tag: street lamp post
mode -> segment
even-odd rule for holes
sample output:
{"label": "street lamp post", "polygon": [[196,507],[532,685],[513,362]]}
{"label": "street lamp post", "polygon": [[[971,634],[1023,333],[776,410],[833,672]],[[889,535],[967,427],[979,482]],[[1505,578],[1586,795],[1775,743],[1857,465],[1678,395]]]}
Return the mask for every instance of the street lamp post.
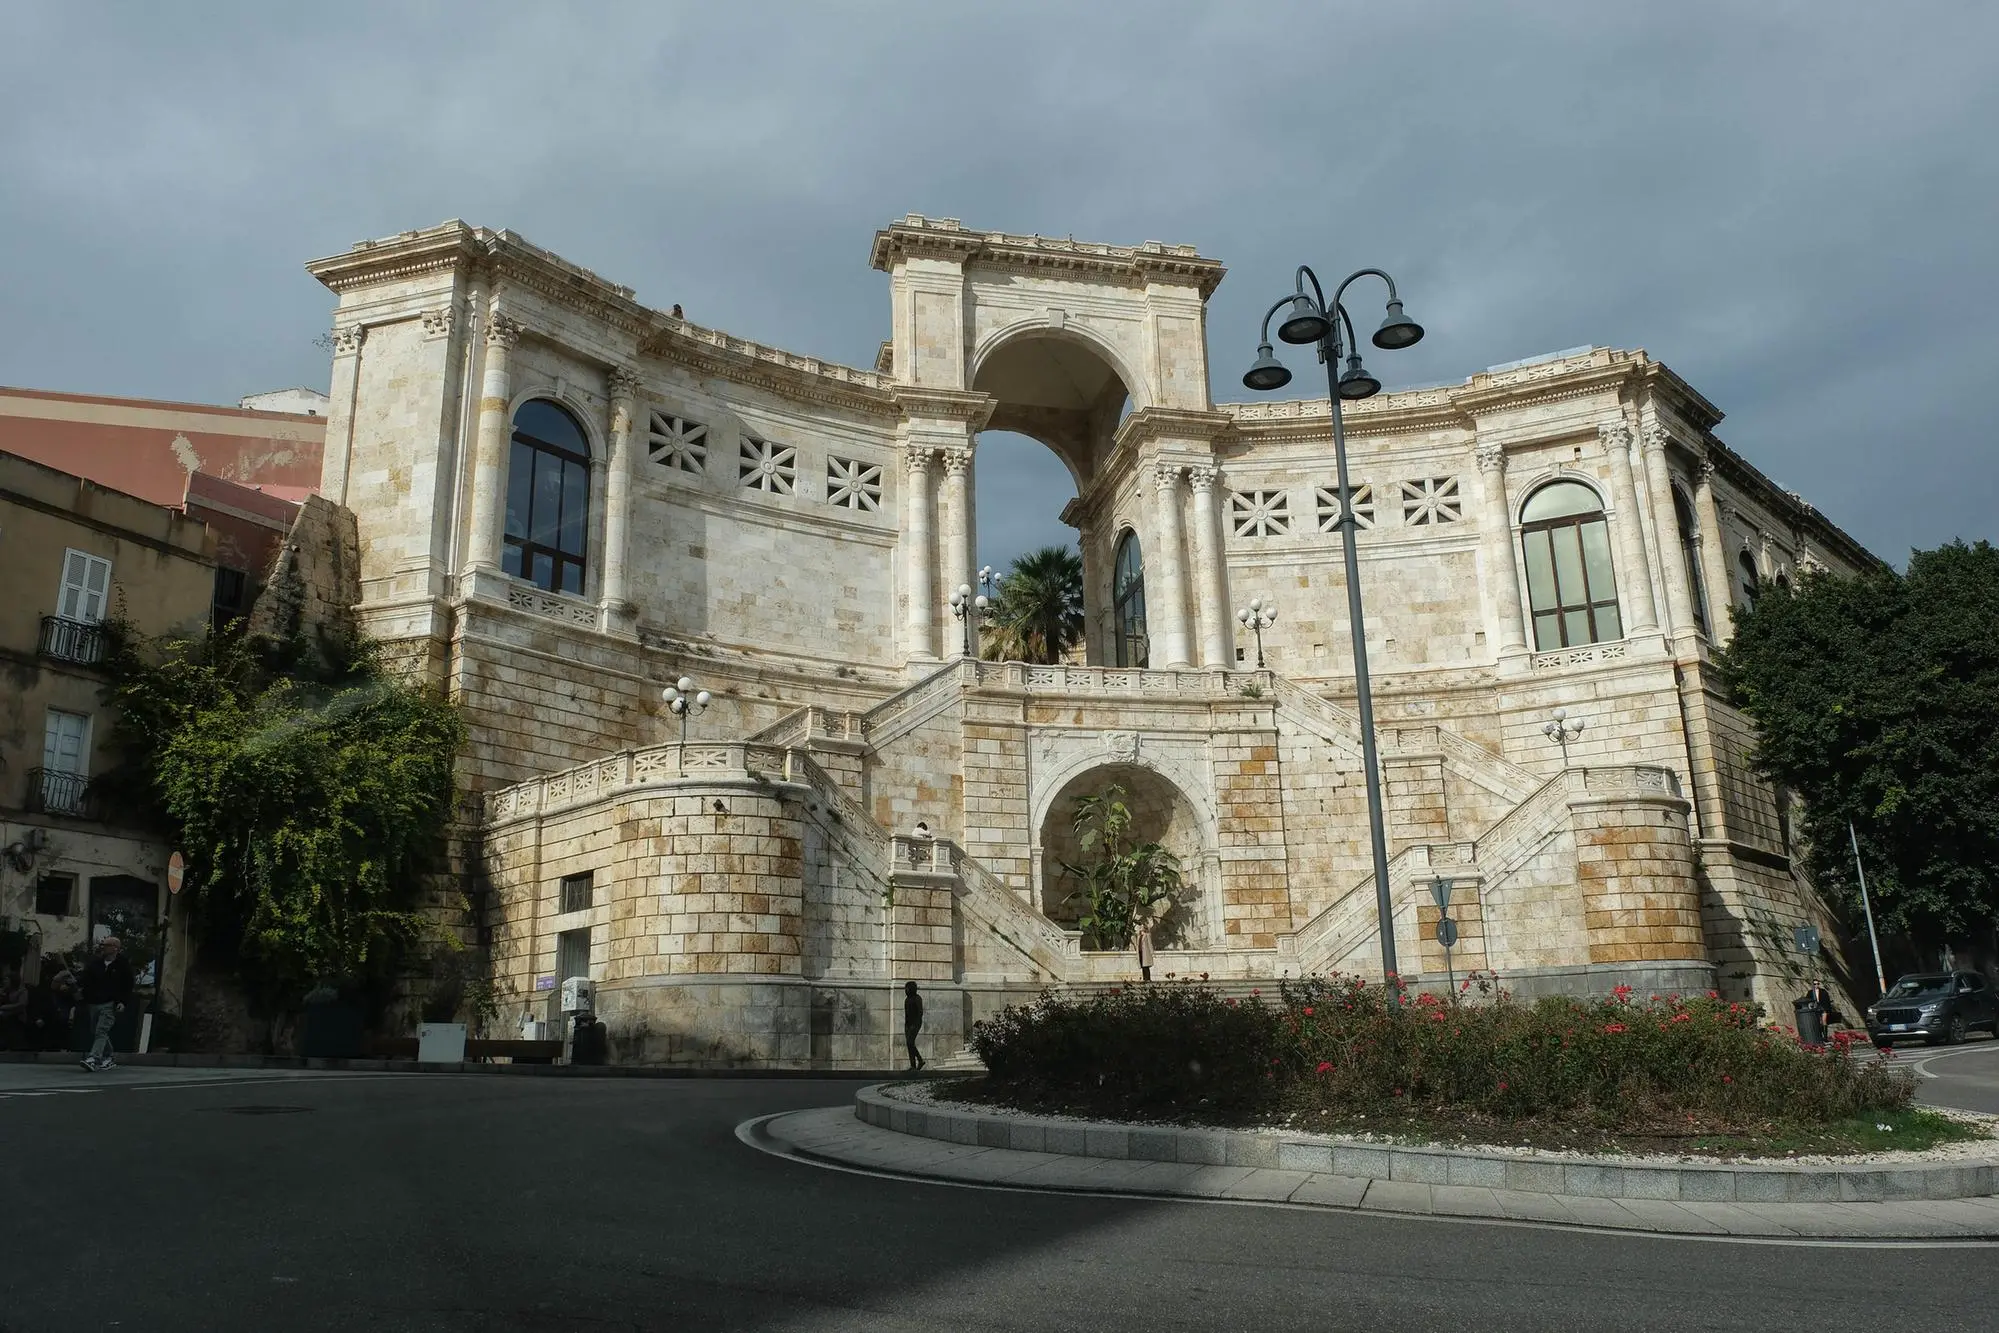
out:
{"label": "street lamp post", "polygon": [[1263,318],[1256,361],[1242,379],[1246,387],[1260,391],[1278,390],[1290,382],[1291,372],[1274,358],[1268,336],[1270,317],[1286,306],[1290,308],[1277,333],[1281,340],[1294,345],[1316,345],[1319,361],[1327,367],[1329,407],[1340,502],[1338,526],[1341,531],[1377,902],[1378,924],[1385,977],[1391,984],[1397,973],[1392,917],[1392,903],[1355,534],[1354,514],[1343,435],[1342,400],[1361,400],[1380,392],[1381,384],[1364,369],[1351,319],[1340,302],[1348,286],[1362,276],[1378,276],[1389,289],[1384,318],[1371,337],[1375,347],[1391,350],[1412,346],[1423,337],[1423,328],[1405,314],[1392,277],[1378,268],[1359,269],[1341,282],[1329,303],[1313,270],[1301,265],[1295,275],[1295,293],[1273,304]]}
{"label": "street lamp post", "polygon": [[1570,719],[1566,708],[1557,708],[1553,714],[1553,719],[1543,727],[1544,735],[1561,746],[1564,772],[1569,767],[1568,748],[1571,742],[1578,739],[1584,729],[1585,721],[1580,718]]}
{"label": "street lamp post", "polygon": [[1263,631],[1274,624],[1278,616],[1274,604],[1266,605],[1262,598],[1252,600],[1248,607],[1238,610],[1237,619],[1242,625],[1254,631],[1257,649],[1256,667],[1260,670],[1266,667],[1263,643]]}
{"label": "street lamp post", "polygon": [[677,759],[679,776],[685,777],[684,753],[687,742],[690,715],[706,710],[712,700],[707,690],[697,690],[694,682],[690,677],[683,676],[663,691],[663,697],[671,711],[679,718],[681,734]]}
{"label": "street lamp post", "polygon": [[[962,585],[950,596],[949,603],[953,615],[960,620],[963,632],[964,656],[971,658],[977,655],[974,647],[980,618],[990,605],[989,598],[983,593],[974,596],[970,585]],[[982,571],[982,576],[988,571]]]}

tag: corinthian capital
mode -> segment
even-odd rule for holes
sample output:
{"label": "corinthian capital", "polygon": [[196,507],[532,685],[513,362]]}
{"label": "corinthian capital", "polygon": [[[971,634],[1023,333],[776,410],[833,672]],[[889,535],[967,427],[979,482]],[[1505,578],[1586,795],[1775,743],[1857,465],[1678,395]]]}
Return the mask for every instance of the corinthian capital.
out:
{"label": "corinthian capital", "polygon": [[973,459],[973,450],[969,448],[948,447],[939,450],[944,473],[948,477],[960,477],[969,472]]}
{"label": "corinthian capital", "polygon": [[510,349],[518,343],[521,332],[520,324],[498,311],[493,311],[486,332],[486,338],[489,346],[505,349]]}
{"label": "corinthian capital", "polygon": [[1506,462],[1505,446],[1497,443],[1479,443],[1475,449],[1475,462],[1480,471],[1487,474],[1504,473]]}
{"label": "corinthian capital", "polygon": [[1628,425],[1620,421],[1599,423],[1597,428],[1600,441],[1608,448],[1619,449],[1629,449],[1632,439],[1632,433]]}
{"label": "corinthian capital", "polygon": [[332,346],[335,356],[358,354],[365,340],[366,328],[360,324],[348,326],[336,326],[331,333]]}
{"label": "corinthian capital", "polygon": [[425,340],[435,340],[449,336],[456,323],[456,311],[448,306],[421,311],[420,316],[422,335]]}
{"label": "corinthian capital", "polygon": [[634,369],[624,366],[615,366],[606,371],[606,386],[609,397],[615,400],[620,399],[630,400],[636,398],[641,386],[640,378]]}
{"label": "corinthian capital", "polygon": [[1164,490],[1171,490],[1176,487],[1185,465],[1173,462],[1159,461],[1153,464],[1153,477],[1157,486]]}
{"label": "corinthian capital", "polygon": [[1673,439],[1671,432],[1664,426],[1655,422],[1645,427],[1642,433],[1643,446],[1647,452],[1663,452]]}
{"label": "corinthian capital", "polygon": [[932,446],[911,444],[905,448],[905,466],[908,473],[912,475],[929,473],[932,467],[936,451]]}
{"label": "corinthian capital", "polygon": [[1201,463],[1188,466],[1186,470],[1189,486],[1194,493],[1204,495],[1211,492],[1219,478],[1219,469],[1212,464]]}

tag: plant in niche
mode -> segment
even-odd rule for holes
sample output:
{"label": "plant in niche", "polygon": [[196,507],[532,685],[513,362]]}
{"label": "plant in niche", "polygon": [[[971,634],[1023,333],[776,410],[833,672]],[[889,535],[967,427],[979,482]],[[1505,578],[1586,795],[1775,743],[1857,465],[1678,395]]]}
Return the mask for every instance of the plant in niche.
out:
{"label": "plant in niche", "polygon": [[1264,690],[1259,684],[1250,683],[1243,686],[1239,692],[1241,698],[1252,700],[1260,700],[1264,695]]}
{"label": "plant in niche", "polygon": [[1141,922],[1163,903],[1170,907],[1183,888],[1179,857],[1157,842],[1134,844],[1131,833],[1133,818],[1123,786],[1113,784],[1098,794],[1079,798],[1073,818],[1082,863],[1063,863],[1063,869],[1081,880],[1083,885],[1064,900],[1084,904],[1078,921],[1087,948],[1118,950],[1130,948]]}

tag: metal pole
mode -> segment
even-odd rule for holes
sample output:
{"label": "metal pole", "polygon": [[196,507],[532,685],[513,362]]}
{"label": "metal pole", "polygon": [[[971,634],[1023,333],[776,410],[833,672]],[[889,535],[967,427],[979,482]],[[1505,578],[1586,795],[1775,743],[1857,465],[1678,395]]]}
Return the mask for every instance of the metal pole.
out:
{"label": "metal pole", "polygon": [[1341,528],[1360,729],[1376,889],[1378,920],[1385,982],[1391,982],[1398,972],[1393,934],[1392,905],[1368,664],[1351,492],[1344,443],[1338,380],[1340,314],[1337,300],[1327,313],[1332,327],[1318,347],[1326,363],[1337,477],[1341,506]]}
{"label": "metal pole", "polygon": [[1882,995],[1887,991],[1872,909],[1857,841],[1857,835],[1853,823],[1849,820],[1849,835],[1863,899],[1863,903],[1877,975],[1877,982]]}

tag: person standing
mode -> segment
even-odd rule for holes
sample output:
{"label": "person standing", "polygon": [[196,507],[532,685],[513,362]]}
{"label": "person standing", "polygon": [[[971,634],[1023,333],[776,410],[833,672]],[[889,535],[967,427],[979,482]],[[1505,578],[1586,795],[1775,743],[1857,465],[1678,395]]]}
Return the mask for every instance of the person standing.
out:
{"label": "person standing", "polygon": [[921,1070],[926,1062],[918,1050],[917,1039],[923,1023],[924,1006],[916,981],[906,981],[904,1006],[905,1028],[905,1042],[911,1071]]}
{"label": "person standing", "polygon": [[1149,920],[1140,923],[1135,942],[1137,959],[1142,981],[1149,984],[1154,958],[1154,949]]}
{"label": "person standing", "polygon": [[93,1038],[89,1052],[81,1062],[83,1068],[92,1072],[102,1072],[116,1067],[112,1055],[112,1030],[118,1015],[131,1000],[135,983],[131,964],[122,956],[122,943],[115,934],[107,934],[98,944],[97,952],[85,966],[79,984],[82,1003],[86,1006]]}

